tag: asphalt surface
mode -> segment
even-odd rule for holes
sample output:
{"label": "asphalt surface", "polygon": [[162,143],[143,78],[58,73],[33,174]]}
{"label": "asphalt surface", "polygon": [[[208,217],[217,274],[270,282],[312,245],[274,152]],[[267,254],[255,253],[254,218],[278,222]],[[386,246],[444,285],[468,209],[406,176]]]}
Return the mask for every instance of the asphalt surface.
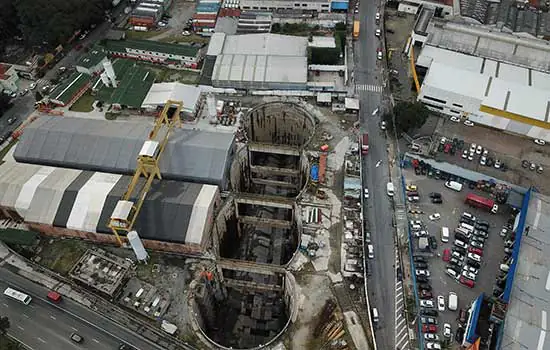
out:
{"label": "asphalt surface", "polygon": [[[385,137],[379,127],[382,108],[382,76],[381,72],[382,62],[376,58],[378,48],[383,46],[381,40],[375,36],[375,29],[381,28],[376,22],[375,15],[379,10],[379,4],[377,0],[363,0],[360,4],[360,16],[355,17],[361,20],[359,40],[355,41],[354,60],[355,65],[354,76],[361,107],[361,124],[362,132],[368,132],[370,149],[368,155],[363,157],[363,186],[369,188],[370,196],[364,209],[364,216],[368,221],[368,229],[371,233],[376,258],[368,261],[369,267],[368,292],[371,307],[377,307],[380,317],[380,321],[375,331],[375,335],[378,349],[389,349],[394,348],[394,292],[389,292],[395,290],[394,267],[395,262],[394,239],[394,229],[392,225],[393,208],[392,203],[386,193],[386,185],[390,177],[387,161],[388,157]],[[373,111],[379,108],[379,113],[373,115]]]}
{"label": "asphalt surface", "polygon": [[[125,343],[141,350],[162,348],[147,341],[119,325],[83,306],[65,297],[58,305],[49,302],[46,297],[48,290],[10,271],[3,266],[0,270],[0,288],[2,292],[8,286],[12,287],[32,296],[33,300],[29,305],[24,305],[12,299],[1,294],[0,299],[0,313],[9,317],[10,323],[8,334],[20,341],[29,349],[36,350],[42,349],[46,350],[53,349],[59,350],[72,349],[117,349],[120,344]],[[80,344],[73,343],[69,337],[74,331],[83,337],[84,341]]]}

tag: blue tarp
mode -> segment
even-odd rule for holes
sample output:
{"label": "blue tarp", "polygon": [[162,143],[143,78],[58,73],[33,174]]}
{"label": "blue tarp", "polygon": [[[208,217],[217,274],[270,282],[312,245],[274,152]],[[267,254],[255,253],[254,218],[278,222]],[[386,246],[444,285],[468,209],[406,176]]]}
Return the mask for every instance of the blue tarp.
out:
{"label": "blue tarp", "polygon": [[331,5],[332,10],[347,10],[349,6],[349,2],[347,1],[341,1],[335,2],[333,1]]}
{"label": "blue tarp", "polygon": [[318,182],[319,169],[318,165],[314,164],[311,168],[310,174],[312,181],[317,182]]}
{"label": "blue tarp", "polygon": [[469,326],[468,330],[467,328],[466,340],[468,343],[473,344],[477,339],[476,331],[479,318],[480,311],[483,303],[484,294],[482,293],[476,300],[473,309]]}
{"label": "blue tarp", "polygon": [[198,13],[202,13],[206,12],[211,13],[217,13],[220,7],[220,5],[219,4],[205,3],[199,3],[199,5],[197,7],[195,12]]}

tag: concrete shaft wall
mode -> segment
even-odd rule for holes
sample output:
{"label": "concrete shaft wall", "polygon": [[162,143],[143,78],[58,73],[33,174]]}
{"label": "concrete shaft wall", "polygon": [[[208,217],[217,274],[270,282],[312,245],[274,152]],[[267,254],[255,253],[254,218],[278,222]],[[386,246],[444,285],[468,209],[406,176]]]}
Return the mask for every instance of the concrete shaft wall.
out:
{"label": "concrete shaft wall", "polygon": [[251,110],[243,119],[249,142],[262,143],[275,145],[292,146],[302,148],[309,142],[315,131],[315,121],[309,114],[295,103],[274,102],[261,105]]}

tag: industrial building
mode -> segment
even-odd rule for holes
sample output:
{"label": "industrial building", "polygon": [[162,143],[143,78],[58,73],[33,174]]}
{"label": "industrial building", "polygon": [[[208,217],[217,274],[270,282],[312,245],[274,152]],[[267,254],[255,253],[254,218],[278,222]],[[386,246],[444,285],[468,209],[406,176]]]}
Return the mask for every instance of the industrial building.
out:
{"label": "industrial building", "polygon": [[152,85],[142,103],[141,108],[150,111],[156,111],[163,107],[167,100],[183,101],[183,108],[182,112],[186,118],[194,118],[200,103],[200,100],[202,91],[200,87],[173,82],[171,83],[156,83]]}
{"label": "industrial building", "polygon": [[191,45],[173,44],[148,40],[128,39],[123,40],[105,40],[104,45],[105,52],[114,57],[128,58],[156,63],[161,63],[176,68],[196,68],[203,57],[202,51],[199,47]]}
{"label": "industrial building", "polygon": [[140,2],[132,11],[129,17],[128,22],[131,26],[139,27],[135,29],[148,29],[155,26],[162,16],[167,10],[171,4],[171,0],[146,0]]}
{"label": "industrial building", "polygon": [[[262,10],[266,11],[299,9],[300,10],[316,11],[320,13],[326,12],[330,12],[334,9],[331,3],[337,3],[336,9],[341,10],[343,6],[339,3],[348,3],[348,1],[316,0],[302,0],[298,1],[278,0],[240,0],[240,8],[243,10]],[[345,9],[349,8],[345,5]]]}
{"label": "industrial building", "polygon": [[67,106],[73,103],[89,89],[91,85],[91,76],[85,73],[81,73],[77,71],[62,83],[57,86],[54,90],[49,93],[49,98],[50,102],[54,104],[62,107]]}
{"label": "industrial building", "polygon": [[[69,236],[101,242],[115,244],[117,240],[107,225],[117,203],[127,189],[131,177],[121,175],[52,167],[7,161],[0,166],[0,206],[2,216],[26,222],[30,229],[49,236]],[[185,253],[202,252],[210,241],[211,224],[213,220],[214,210],[219,201],[219,190],[217,186],[162,180],[156,180],[148,193],[135,226],[147,248]]]}
{"label": "industrial building", "polygon": [[0,63],[0,90],[7,90],[13,92],[19,91],[17,84],[19,80],[19,77],[15,68],[13,65],[2,63]]}
{"label": "industrial building", "polygon": [[[15,159],[19,162],[74,168],[85,170],[124,174],[132,174],[136,168],[136,158],[144,142],[148,137],[151,127],[146,123],[107,121],[78,118],[60,118],[53,116],[43,116],[27,127],[14,152]],[[182,181],[186,181],[219,186],[223,189],[228,187],[227,173],[234,151],[234,135],[227,133],[216,133],[185,129],[175,129],[171,135],[159,165],[163,178]]]}
{"label": "industrial building", "polygon": [[104,53],[100,50],[95,48],[84,55],[80,56],[80,57],[76,63],[76,70],[81,73],[84,73],[89,75],[93,75],[99,73],[104,70],[103,63],[108,61],[108,59]]}
{"label": "industrial building", "polygon": [[215,33],[212,37],[208,49],[207,56],[216,57],[212,75],[212,83],[214,87],[243,89],[274,90],[305,90],[307,86],[307,38],[303,37],[269,34],[228,35],[221,33]]}
{"label": "industrial building", "polygon": [[533,39],[516,39],[511,41],[509,35],[457,28],[455,33],[442,31],[439,27],[432,33],[428,27],[429,40],[425,42],[415,62],[417,72],[423,79],[418,99],[432,110],[445,115],[466,118],[476,123],[513,133],[550,141],[550,71],[549,67],[550,47],[544,42]]}
{"label": "industrial building", "polygon": [[[103,73],[101,70],[96,71],[97,76],[93,80],[91,84],[92,93],[97,100],[105,104],[111,105],[116,109],[123,109],[127,108],[134,109],[139,109],[155,79],[156,75],[135,62],[131,60],[117,58],[113,62],[102,60]],[[97,73],[102,72],[99,76],[97,74]]]}

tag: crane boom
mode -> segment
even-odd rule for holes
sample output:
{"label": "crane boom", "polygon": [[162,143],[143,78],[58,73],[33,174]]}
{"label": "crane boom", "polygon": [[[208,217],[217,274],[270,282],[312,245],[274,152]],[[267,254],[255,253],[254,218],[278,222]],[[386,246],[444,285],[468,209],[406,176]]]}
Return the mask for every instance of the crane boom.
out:
{"label": "crane boom", "polygon": [[[183,107],[183,101],[178,101],[168,100],[155,122],[154,126],[149,135],[148,140],[145,141],[137,157],[137,167],[126,191],[115,207],[111,216],[108,226],[114,233],[120,245],[124,245],[120,236],[121,232],[125,234],[131,231],[134,225],[154,178],[163,179],[159,167],[159,161],[166,145],[173,127],[181,125],[180,112]],[[142,177],[146,179],[145,183],[140,187],[136,197],[137,202],[133,202],[134,194]]]}

